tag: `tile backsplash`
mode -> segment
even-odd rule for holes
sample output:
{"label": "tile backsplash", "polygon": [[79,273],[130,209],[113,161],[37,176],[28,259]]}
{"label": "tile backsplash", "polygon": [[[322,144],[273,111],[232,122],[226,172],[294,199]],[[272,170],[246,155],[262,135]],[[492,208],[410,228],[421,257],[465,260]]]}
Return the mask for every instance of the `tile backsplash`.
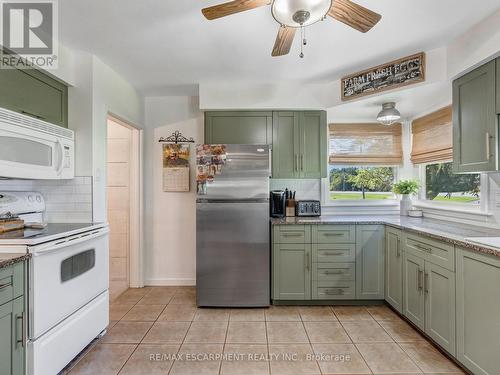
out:
{"label": "tile backsplash", "polygon": [[92,222],[93,218],[92,207],[92,177],[88,176],[83,176],[68,180],[0,180],[0,191],[38,191],[44,196],[46,204],[45,221],[53,223],[71,223]]}
{"label": "tile backsplash", "polygon": [[320,200],[321,194],[321,179],[270,179],[270,190],[284,190],[287,188],[292,191],[296,191],[296,200]]}

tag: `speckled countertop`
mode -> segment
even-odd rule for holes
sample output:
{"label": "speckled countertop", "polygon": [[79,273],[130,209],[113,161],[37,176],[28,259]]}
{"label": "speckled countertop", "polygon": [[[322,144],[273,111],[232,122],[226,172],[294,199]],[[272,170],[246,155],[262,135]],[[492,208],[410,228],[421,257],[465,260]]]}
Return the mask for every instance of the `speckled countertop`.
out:
{"label": "speckled countertop", "polygon": [[500,237],[500,230],[438,220],[425,218],[416,218],[394,215],[379,216],[357,215],[340,215],[338,216],[304,217],[272,218],[270,223],[279,225],[288,224],[383,224],[451,243],[475,251],[500,257],[500,248],[490,247],[468,241],[465,238],[478,237]]}
{"label": "speckled countertop", "polygon": [[30,258],[31,254],[21,253],[0,253],[0,269],[10,266],[16,263],[21,262]]}

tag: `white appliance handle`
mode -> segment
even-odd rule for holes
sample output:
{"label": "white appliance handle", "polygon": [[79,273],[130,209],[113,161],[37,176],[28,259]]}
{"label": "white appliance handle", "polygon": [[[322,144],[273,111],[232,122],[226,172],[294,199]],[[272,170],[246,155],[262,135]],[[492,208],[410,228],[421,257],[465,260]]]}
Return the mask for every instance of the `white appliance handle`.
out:
{"label": "white appliance handle", "polygon": [[41,255],[55,252],[63,248],[103,236],[109,233],[109,228],[102,228],[95,231],[90,232],[81,234],[50,242],[40,245],[34,246],[29,248],[29,252],[33,254],[33,256]]}
{"label": "white appliance handle", "polygon": [[64,147],[62,143],[61,143],[59,139],[57,139],[56,144],[58,146],[59,152],[59,164],[56,170],[57,175],[60,175],[62,172],[64,165]]}

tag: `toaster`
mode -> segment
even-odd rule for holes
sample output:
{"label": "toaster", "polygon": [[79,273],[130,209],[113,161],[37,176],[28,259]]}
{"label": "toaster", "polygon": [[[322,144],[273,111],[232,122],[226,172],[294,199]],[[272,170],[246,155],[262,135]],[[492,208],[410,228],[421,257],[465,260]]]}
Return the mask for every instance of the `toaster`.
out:
{"label": "toaster", "polygon": [[309,216],[321,216],[321,206],[320,201],[316,200],[301,200],[296,202],[296,216],[302,217]]}

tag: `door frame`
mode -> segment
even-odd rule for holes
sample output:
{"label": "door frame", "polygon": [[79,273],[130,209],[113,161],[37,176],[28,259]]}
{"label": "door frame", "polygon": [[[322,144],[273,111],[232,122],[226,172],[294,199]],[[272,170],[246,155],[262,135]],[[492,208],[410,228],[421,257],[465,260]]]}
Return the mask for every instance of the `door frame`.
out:
{"label": "door frame", "polygon": [[134,288],[139,288],[144,286],[144,274],[143,270],[144,260],[144,204],[143,199],[144,195],[143,176],[143,169],[144,139],[143,129],[132,123],[109,111],[107,115],[107,120],[111,120],[131,130],[132,131],[131,144],[131,152],[130,159],[131,163],[130,176],[130,201],[129,244],[129,287]]}

